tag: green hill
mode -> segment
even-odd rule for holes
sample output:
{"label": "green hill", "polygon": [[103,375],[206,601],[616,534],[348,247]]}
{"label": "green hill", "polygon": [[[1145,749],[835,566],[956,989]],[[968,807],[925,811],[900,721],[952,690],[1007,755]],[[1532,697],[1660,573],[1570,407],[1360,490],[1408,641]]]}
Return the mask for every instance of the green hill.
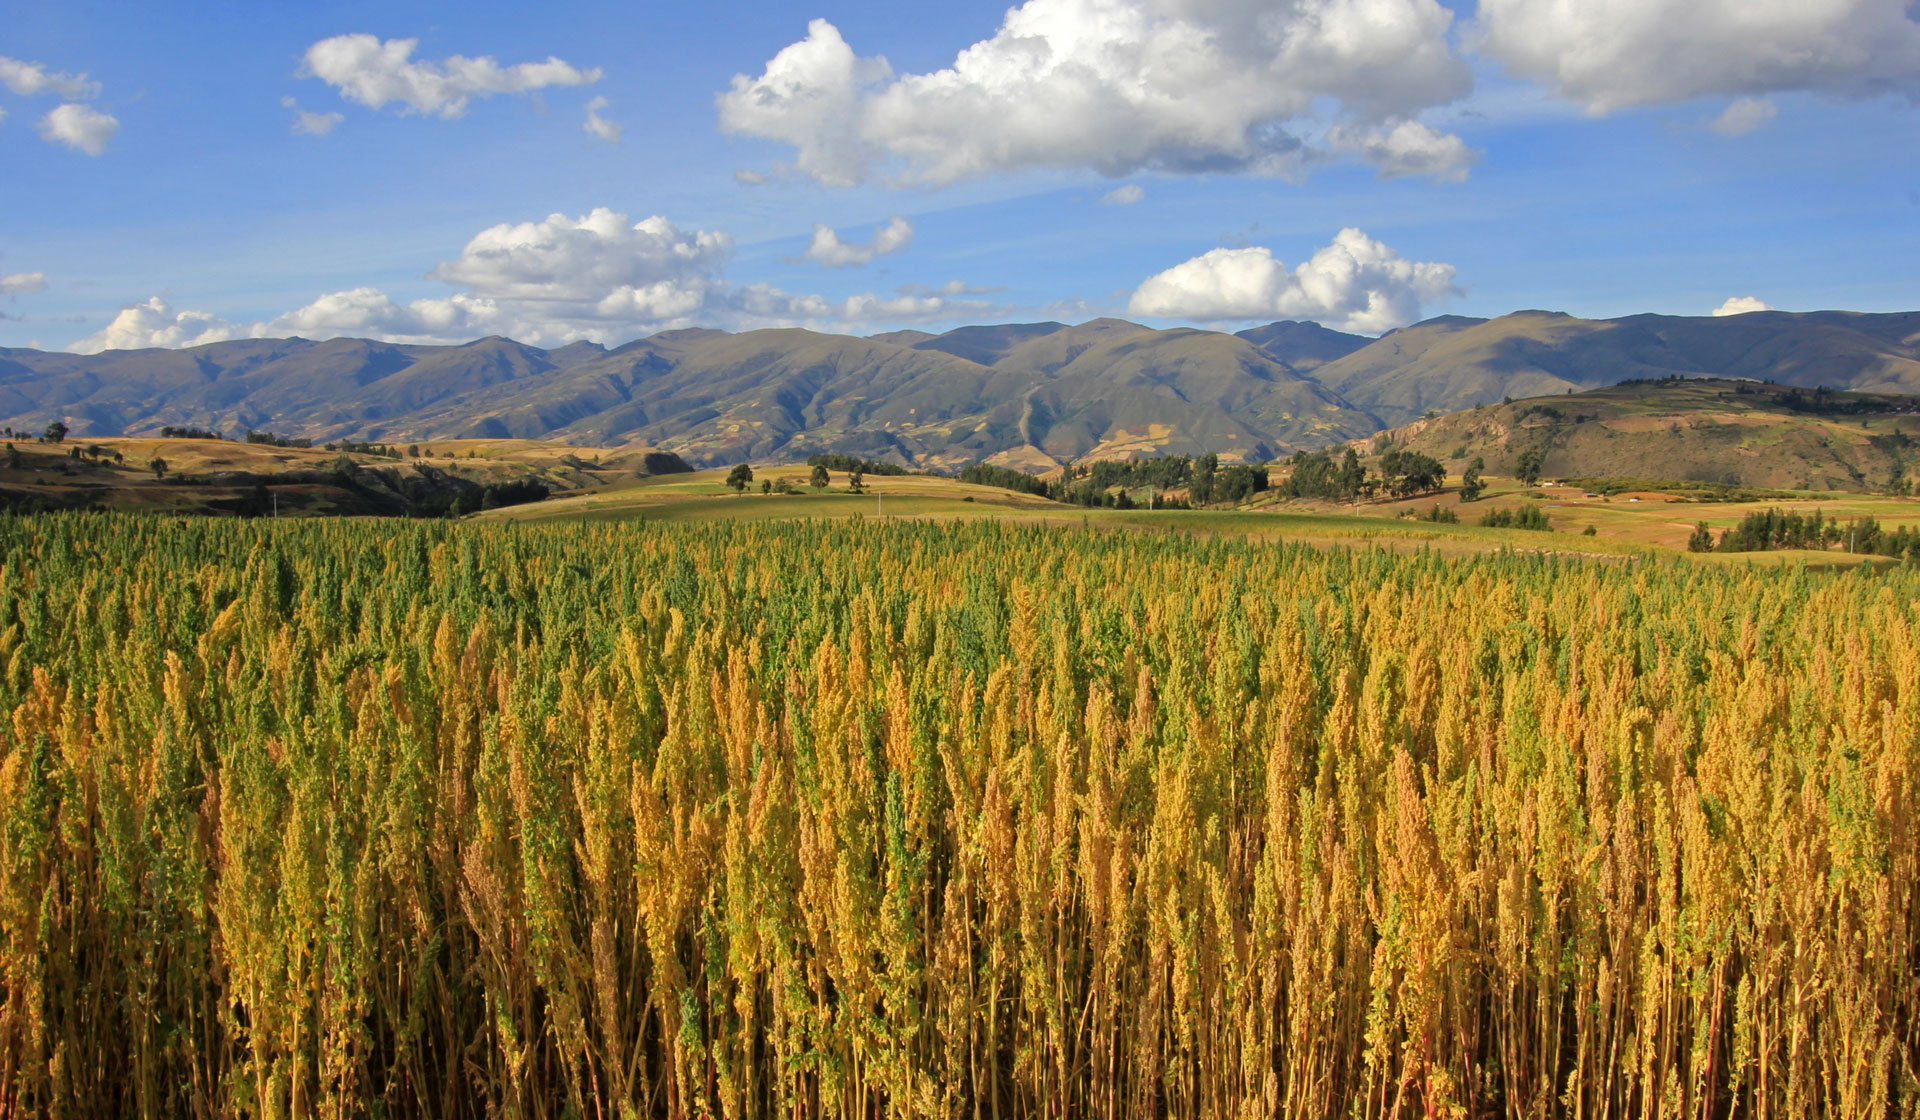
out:
{"label": "green hill", "polygon": [[1716,318],[1641,315],[1606,321],[1584,320],[1556,312],[1524,311],[1490,320],[1442,317],[1390,332],[1371,344],[1314,370],[1314,376],[1334,392],[1390,425],[1404,424],[1430,411],[1447,412],[1493,402],[1667,376],[1753,378],[1800,386],[1911,394],[1920,393],[1920,313],[1870,315],[1841,312],[1794,313],[1768,312]]}
{"label": "green hill", "polygon": [[[683,454],[695,465],[799,461],[824,450],[947,470],[979,461],[1043,471],[1078,459],[1214,453],[1229,461],[1271,459],[1463,408],[1667,376],[1756,378],[1794,386],[1899,394],[1920,394],[1920,314],[1767,313],[1716,319],[1641,315],[1601,322],[1530,310],[1490,320],[1440,317],[1369,340],[1306,323],[1276,322],[1234,334],[1194,329],[1159,330],[1117,319],[966,326],[939,335],[910,329],[864,338],[798,329],[667,331],[611,350],[583,341],[549,351],[496,336],[454,346],[400,345],[361,339],[254,339],[176,350],[108,351],[97,356],[0,349],[0,426],[35,432],[60,419],[79,437],[139,436],[171,426],[205,428],[233,435],[260,428],[315,441],[540,440],[595,447],[658,446]],[[1666,457],[1694,472],[1731,471],[1710,441]],[[1812,477],[1827,477],[1844,465],[1818,465],[1820,446],[1793,452]],[[1853,466],[1870,479],[1892,466],[1869,454]]]}
{"label": "green hill", "polygon": [[1906,490],[1920,473],[1920,397],[1889,394],[1809,391],[1790,386],[1721,378],[1636,382],[1499,403],[1416,421],[1357,444],[1364,449],[1394,446],[1440,458],[1455,477],[1473,457],[1481,457],[1490,473],[1515,475],[1524,456],[1537,453],[1543,477],[1638,479],[1800,490]]}

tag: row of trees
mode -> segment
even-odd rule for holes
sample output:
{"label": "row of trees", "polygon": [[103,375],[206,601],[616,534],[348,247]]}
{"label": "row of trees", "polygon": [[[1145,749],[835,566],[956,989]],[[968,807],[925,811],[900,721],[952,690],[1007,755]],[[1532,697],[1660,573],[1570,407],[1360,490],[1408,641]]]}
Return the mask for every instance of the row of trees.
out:
{"label": "row of trees", "polygon": [[1717,541],[1705,522],[1698,523],[1687,544],[1691,551],[1747,552],[1777,550],[1842,550],[1851,553],[1892,557],[1920,558],[1920,531],[1906,525],[1887,531],[1871,516],[1844,520],[1825,516],[1821,510],[1808,514],[1771,509],[1748,512],[1736,526],[1722,531]]}
{"label": "row of trees", "polygon": [[1920,1096],[1920,573],[1821,575],[1514,556],[1469,559],[974,524],[489,525],[173,520],[94,515],[0,518],[0,1108],[12,1116],[1091,1118],[1912,1115]]}
{"label": "row of trees", "polygon": [[1538,531],[1552,531],[1549,518],[1538,506],[1529,505],[1491,510],[1478,521],[1480,525],[1492,528],[1505,528]]}
{"label": "row of trees", "polygon": [[[738,493],[744,493],[755,478],[750,464],[740,463],[732,467],[723,483]],[[814,461],[811,466],[808,483],[815,489],[824,489],[830,485],[831,475],[826,461]],[[855,494],[865,493],[864,471],[860,464],[863,460],[849,460],[856,464],[848,473],[848,490]],[[779,480],[762,480],[762,494],[788,494],[797,492],[786,479]],[[890,473],[903,474],[903,470]]]}
{"label": "row of trees", "polygon": [[808,456],[807,465],[845,472],[886,476],[902,476],[910,473],[907,467],[900,464],[837,453],[825,453]]}
{"label": "row of trees", "polygon": [[[1188,509],[1198,505],[1236,503],[1269,488],[1268,467],[1264,464],[1222,466],[1214,453],[1199,457],[1175,456],[1133,460],[1103,460],[1067,465],[1058,480],[1045,480],[1022,471],[980,464],[964,467],[957,476],[962,482],[1006,488],[1060,502],[1094,508]],[[1167,489],[1185,490],[1185,498],[1168,497]],[[1138,498],[1135,493],[1143,488],[1151,492]]]}
{"label": "row of trees", "polygon": [[[1437,491],[1444,485],[1446,473],[1440,461],[1420,453],[1390,448],[1380,456],[1377,472],[1366,469],[1355,450],[1349,446],[1337,463],[1328,451],[1298,452],[1287,462],[1291,472],[1278,489],[1284,496],[1346,502],[1379,495],[1404,498]],[[1478,484],[1477,467],[1471,479]]]}
{"label": "row of trees", "polygon": [[[310,448],[313,442],[310,438],[299,438],[282,436],[270,431],[250,430],[245,435],[245,443],[286,448]],[[417,446],[409,449],[410,453],[417,458],[419,454]]]}

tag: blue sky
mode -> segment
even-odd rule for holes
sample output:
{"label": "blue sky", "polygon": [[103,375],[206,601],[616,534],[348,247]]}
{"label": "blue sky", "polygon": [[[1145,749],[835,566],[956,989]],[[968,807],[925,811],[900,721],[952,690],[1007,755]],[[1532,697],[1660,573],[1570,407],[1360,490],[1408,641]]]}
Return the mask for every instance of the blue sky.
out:
{"label": "blue sky", "polygon": [[1706,315],[1736,296],[1791,310],[1920,308],[1920,27],[1901,0],[1617,0],[1582,14],[1546,0],[1289,0],[1031,0],[1025,6],[822,4],[17,4],[0,39],[0,346],[178,345],[250,334],[365,335],[424,341],[500,332],[549,345],[580,337],[615,343],[668,327],[797,324],[859,333],[984,321],[1121,315],[1150,322],[1231,325],[1298,317],[1371,334],[1419,317],[1546,308],[1599,317],[1647,311]]}

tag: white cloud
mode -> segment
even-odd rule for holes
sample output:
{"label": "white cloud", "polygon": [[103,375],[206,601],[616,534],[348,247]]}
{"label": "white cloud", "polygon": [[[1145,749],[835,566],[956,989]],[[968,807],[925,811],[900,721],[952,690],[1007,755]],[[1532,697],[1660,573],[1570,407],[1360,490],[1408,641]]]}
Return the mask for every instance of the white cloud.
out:
{"label": "white cloud", "polygon": [[347,34],[312,43],[304,57],[304,71],[338,89],[344,97],[376,110],[394,102],[406,107],[402,110],[451,118],[462,115],[473,98],[532,92],[549,87],[586,85],[599,81],[604,73],[599,68],[581,70],[553,56],[542,62],[503,66],[490,57],[469,58],[455,55],[438,62],[411,60],[418,39],[381,40],[372,34]]}
{"label": "white cloud", "polygon": [[1450,264],[1411,261],[1357,229],[1349,228],[1291,272],[1265,248],[1216,249],[1149,278],[1133,293],[1128,313],[1145,317],[1211,321],[1279,318],[1312,320],[1336,330],[1377,334],[1419,319],[1423,304],[1454,294],[1457,270]]}
{"label": "white cloud", "polygon": [[1115,206],[1126,206],[1136,204],[1144,199],[1145,193],[1142,187],[1136,184],[1126,184],[1107,193],[1099,201],[1102,205]]}
{"label": "white cloud", "polygon": [[758,186],[765,185],[769,180],[765,174],[751,169],[738,169],[733,174],[735,181],[742,186]]}
{"label": "white cloud", "polygon": [[475,235],[456,260],[440,263],[430,275],[448,283],[466,287],[485,298],[580,303],[608,300],[632,302],[638,292],[677,305],[684,302],[675,292],[707,293],[717,287],[734,247],[730,236],[712,231],[683,232],[658,215],[635,223],[626,216],[604,207],[576,219],[556,213],[539,222],[497,225]]}
{"label": "white cloud", "polygon": [[175,310],[163,297],[156,296],[144,302],[124,306],[106,328],[67,347],[72,352],[90,354],[112,349],[177,348],[230,340],[245,335],[225,320],[204,312]]}
{"label": "white cloud", "polygon": [[1869,97],[1892,92],[1920,98],[1920,28],[1909,0],[1614,0],[1605,4],[1567,0],[1480,0],[1478,18],[1469,36],[1483,53],[1497,59],[1514,75],[1538,81],[1595,114],[1636,106],[1675,102],[1703,96],[1753,96],[1792,91],[1809,91],[1844,97]]}
{"label": "white cloud", "polygon": [[501,320],[500,309],[491,301],[460,294],[448,299],[420,299],[401,306],[376,288],[364,287],[323,295],[306,306],[249,328],[247,334],[258,337],[298,336],[323,338],[347,335],[403,342],[423,342],[470,339],[493,331]]}
{"label": "white cloud", "polygon": [[[404,343],[459,342],[494,333],[545,347],[583,339],[610,344],[662,329],[698,325],[743,329],[777,325],[804,325],[851,329],[867,323],[933,321],[1001,311],[976,297],[986,293],[956,281],[937,289],[908,286],[891,295],[861,294],[837,302],[818,295],[792,295],[765,285],[731,288],[724,275],[734,244],[724,232],[682,230],[658,215],[637,221],[603,207],[578,218],[555,214],[541,221],[493,226],[472,238],[457,257],[439,265],[429,274],[459,289],[447,297],[400,302],[375,287],[361,287],[324,294],[301,308],[254,322],[230,321],[206,312],[177,310],[161,296],[124,308],[108,327],[68,347],[82,353],[155,346],[179,347],[247,337],[364,337]],[[876,234],[873,246],[897,247],[911,231],[901,219]]]}
{"label": "white cloud", "polygon": [[806,38],[778,52],[758,78],[739,74],[717,100],[722,129],[792,145],[798,170],[832,186],[860,182],[884,167],[899,167],[903,182],[940,185],[991,173],[1041,168],[1091,168],[1115,177],[1146,168],[1177,172],[1298,173],[1303,135],[1324,130],[1328,117],[1351,126],[1392,128],[1426,109],[1455,100],[1471,88],[1471,73],[1446,42],[1452,15],[1433,0],[1088,0],[1032,0],[1008,12],[997,34],[960,52],[949,69],[897,76],[884,58],[859,58],[829,21],[813,20]]}
{"label": "white cloud", "polygon": [[18,294],[43,292],[47,286],[44,273],[37,272],[0,275],[0,294]]}
{"label": "white cloud", "polygon": [[19,96],[33,96],[43,93],[51,93],[66,99],[85,100],[98,96],[100,89],[99,84],[88,79],[87,75],[49,71],[39,63],[22,61],[0,56],[0,83]]}
{"label": "white cloud", "polygon": [[1440,182],[1462,182],[1479,157],[1460,137],[1436,130],[1418,121],[1405,119],[1391,128],[1356,129],[1338,125],[1328,135],[1328,145],[1332,150],[1356,155],[1379,170],[1382,179],[1425,176]]}
{"label": "white cloud", "polygon": [[727,301],[736,326],[750,327],[808,325],[850,330],[877,323],[889,324],[948,321],[958,318],[1000,315],[1005,309],[984,300],[963,297],[976,291],[956,281],[937,292],[906,288],[891,296],[863,292],[836,303],[818,295],[791,295],[768,285],[749,285],[733,293]]}
{"label": "white cloud", "polygon": [[92,156],[100,156],[120,125],[115,117],[76,103],[67,103],[59,106],[42,118],[39,127],[40,135],[49,142],[61,143]]}
{"label": "white cloud", "polygon": [[1725,317],[1774,310],[1771,306],[1757,298],[1749,296],[1729,298],[1711,313],[1715,317]]}
{"label": "white cloud", "polygon": [[905,218],[896,216],[876,232],[871,240],[865,243],[850,243],[842,240],[834,230],[823,224],[816,224],[805,258],[829,268],[861,267],[877,257],[899,251],[910,243],[914,232],[911,223]]}
{"label": "white cloud", "polygon": [[795,145],[798,169],[830,185],[847,186],[864,177],[875,155],[859,134],[862,104],[869,87],[892,77],[891,68],[883,58],[858,59],[834,26],[822,18],[810,21],[808,37],[779,51],[758,80],[736,74],[731,91],[718,97],[721,125],[727,132],[766,137]]}
{"label": "white cloud", "polygon": [[286,96],[281,99],[282,106],[294,112],[294,119],[290,129],[293,133],[316,136],[326,136],[335,130],[345,119],[344,115],[338,112],[315,113],[301,109],[294,97]]}
{"label": "white cloud", "polygon": [[588,101],[583,129],[590,135],[611,144],[619,144],[625,127],[601,116],[599,112],[607,107],[609,103],[608,99],[602,96]]}
{"label": "white cloud", "polygon": [[1777,114],[1777,108],[1769,98],[1740,97],[1732,101],[1722,113],[1709,122],[1709,127],[1725,136],[1734,137],[1745,135],[1772,121]]}

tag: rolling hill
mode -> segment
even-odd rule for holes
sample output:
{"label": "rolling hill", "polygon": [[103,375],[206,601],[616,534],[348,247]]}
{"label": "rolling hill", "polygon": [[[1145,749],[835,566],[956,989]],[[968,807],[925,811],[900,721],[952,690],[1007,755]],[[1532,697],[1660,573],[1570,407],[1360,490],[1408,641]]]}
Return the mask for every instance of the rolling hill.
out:
{"label": "rolling hill", "polygon": [[316,440],[536,439],[585,446],[659,445],[699,465],[800,460],[817,451],[834,451],[945,469],[981,461],[1041,470],[1088,457],[1215,452],[1230,461],[1267,459],[1360,437],[1434,413],[1657,377],[1740,377],[1878,393],[1920,393],[1920,314],[1762,313],[1715,319],[1643,315],[1599,322],[1536,310],[1488,320],[1441,316],[1370,340],[1305,323],[1275,323],[1239,332],[1150,328],[1116,319],[971,326],[937,334],[910,329],[862,338],[797,329],[668,331],[610,350],[585,342],[548,351],[496,336],[457,346],[400,345],[361,339],[257,339],[175,350],[110,351],[96,356],[0,349],[0,425],[33,432],[58,419],[83,438],[150,434],[166,426],[207,427],[234,435],[260,428]]}
{"label": "rolling hill", "polygon": [[1920,474],[1920,397],[1870,393],[1808,391],[1776,384],[1720,379],[1664,379],[1498,403],[1413,422],[1355,445],[1364,451],[1390,445],[1439,458],[1455,478],[1476,455],[1493,474],[1515,475],[1522,455],[1538,451],[1544,477],[1621,478],[1799,490],[1906,491]]}
{"label": "rolling hill", "polygon": [[1556,312],[1524,311],[1489,320],[1445,316],[1389,333],[1371,344],[1315,369],[1312,374],[1331,390],[1390,425],[1404,424],[1430,411],[1448,412],[1493,402],[1667,376],[1753,378],[1791,385],[1889,393],[1920,394],[1920,313],[1872,315],[1837,312],[1805,313],[1765,312],[1717,318],[1640,315],[1613,320],[1584,320]]}

